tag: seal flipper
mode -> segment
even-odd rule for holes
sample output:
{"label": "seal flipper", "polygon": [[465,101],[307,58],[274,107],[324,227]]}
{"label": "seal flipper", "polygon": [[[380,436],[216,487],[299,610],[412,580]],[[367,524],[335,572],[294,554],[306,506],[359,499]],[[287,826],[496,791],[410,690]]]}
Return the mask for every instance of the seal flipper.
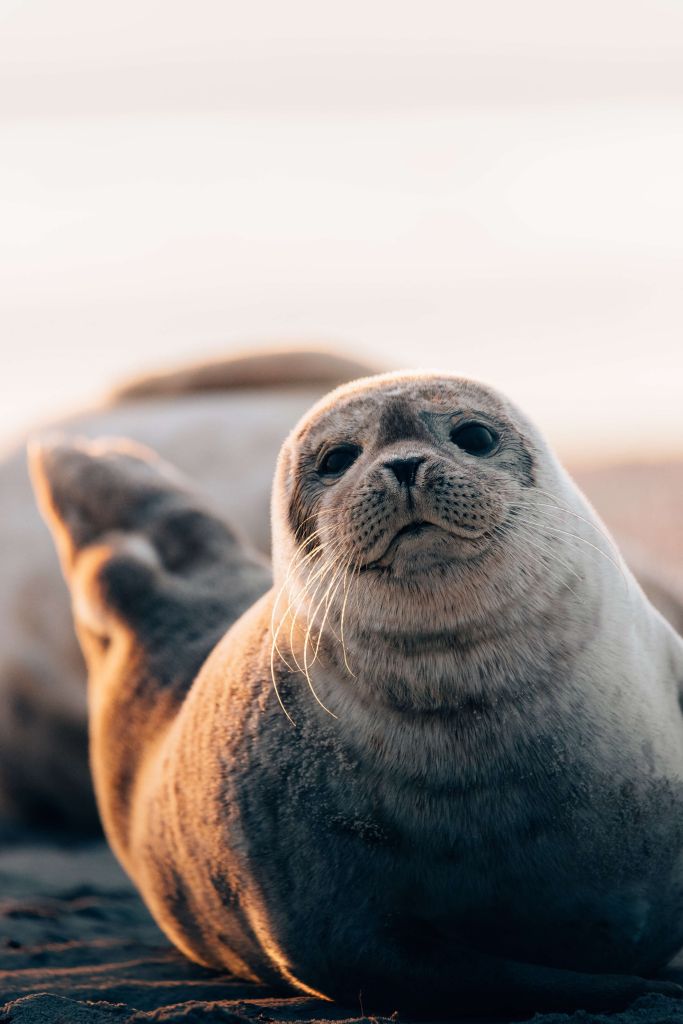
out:
{"label": "seal flipper", "polygon": [[270,571],[260,557],[248,550],[226,524],[208,508],[181,475],[144,448],[125,441],[88,442],[60,439],[31,445],[29,456],[31,475],[41,509],[56,541],[62,566],[71,593],[74,616],[89,675],[91,760],[102,820],[116,851],[125,864],[132,788],[148,749],[174,718],[201,665],[222,635],[270,586]]}
{"label": "seal flipper", "polygon": [[130,629],[141,648],[163,664],[165,650],[178,647],[179,633],[194,647],[203,648],[202,661],[219,637],[270,585],[270,574],[263,561],[247,549],[229,527],[204,504],[191,485],[177,471],[142,446],[123,440],[88,442],[67,439],[33,444],[29,451],[31,474],[41,509],[55,537],[63,570],[72,595],[78,629],[110,641],[118,626]]}

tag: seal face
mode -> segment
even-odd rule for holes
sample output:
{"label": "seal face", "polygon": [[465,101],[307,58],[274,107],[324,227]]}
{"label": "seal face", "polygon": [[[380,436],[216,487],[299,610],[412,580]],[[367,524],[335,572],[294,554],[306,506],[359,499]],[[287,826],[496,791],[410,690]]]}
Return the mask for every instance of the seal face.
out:
{"label": "seal face", "polygon": [[389,568],[393,577],[422,572],[436,565],[479,557],[497,532],[506,529],[505,501],[522,492],[533,480],[533,456],[521,432],[484,390],[471,385],[457,390],[436,383],[410,388],[410,396],[399,384],[349,397],[333,409],[326,408],[297,438],[296,484],[289,499],[288,518],[293,535],[302,539],[312,536],[315,524],[328,542],[333,530],[362,570]]}
{"label": "seal face", "polygon": [[311,410],[282,446],[273,491],[273,588],[268,592],[263,568],[193,493],[141,452],[61,446],[36,455],[33,474],[60,548],[90,674],[92,759],[99,804],[109,839],[165,932],[192,958],[254,977],[286,981],[302,990],[353,1003],[361,990],[365,1005],[380,1010],[493,1012],[581,1006],[612,1009],[650,990],[678,994],[677,986],[639,977],[660,970],[683,942],[683,738],[679,702],[683,644],[647,602],[594,513],[555,460],[539,433],[509,401],[481,384],[443,375],[394,373],[339,388]]}

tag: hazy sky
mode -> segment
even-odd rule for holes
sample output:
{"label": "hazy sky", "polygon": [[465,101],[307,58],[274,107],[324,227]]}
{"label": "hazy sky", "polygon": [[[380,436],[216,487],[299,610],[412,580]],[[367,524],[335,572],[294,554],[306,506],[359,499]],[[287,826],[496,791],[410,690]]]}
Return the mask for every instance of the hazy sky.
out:
{"label": "hazy sky", "polygon": [[0,0],[0,339],[3,361],[0,438],[92,397],[119,376],[261,340],[331,339],[396,366],[438,366],[486,379],[513,394],[565,450],[585,458],[683,453],[683,4],[678,0],[594,0],[560,4],[539,0],[306,3],[120,0],[114,5],[81,0]]}

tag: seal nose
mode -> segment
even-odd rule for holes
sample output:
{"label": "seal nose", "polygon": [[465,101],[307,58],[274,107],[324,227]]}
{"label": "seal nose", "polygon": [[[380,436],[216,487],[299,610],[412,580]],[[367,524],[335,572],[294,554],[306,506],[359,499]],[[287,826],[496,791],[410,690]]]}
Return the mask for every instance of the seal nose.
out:
{"label": "seal nose", "polygon": [[391,470],[394,474],[400,485],[404,485],[410,487],[414,485],[418,468],[421,463],[425,461],[423,457],[412,457],[408,458],[398,458],[384,463],[385,467]]}

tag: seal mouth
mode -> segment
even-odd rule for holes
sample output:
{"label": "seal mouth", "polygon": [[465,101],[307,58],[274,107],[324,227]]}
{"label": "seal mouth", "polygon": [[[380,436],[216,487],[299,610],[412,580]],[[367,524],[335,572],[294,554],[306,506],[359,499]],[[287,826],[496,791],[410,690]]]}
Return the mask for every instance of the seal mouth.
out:
{"label": "seal mouth", "polygon": [[440,527],[426,521],[416,521],[408,524],[401,528],[393,537],[390,543],[393,544],[401,538],[409,536],[418,536],[430,529],[439,530]]}
{"label": "seal mouth", "polygon": [[406,524],[393,534],[387,545],[379,556],[361,566],[361,571],[365,571],[384,567],[384,560],[392,555],[403,540],[411,541],[422,537],[425,533],[432,532],[446,533],[442,528],[425,520],[415,520]]}
{"label": "seal mouth", "polygon": [[439,525],[423,520],[416,520],[405,525],[396,532],[392,537],[380,558],[375,561],[382,562],[387,556],[391,556],[403,542],[411,543],[419,540],[428,534],[439,534],[446,535],[450,532]]}
{"label": "seal mouth", "polygon": [[436,523],[425,520],[413,520],[396,531],[381,554],[361,567],[361,571],[386,568],[391,561],[398,548],[405,542],[412,546],[413,542],[421,540],[424,536],[440,534],[445,537],[450,537],[454,540],[476,540],[482,536],[483,531],[469,528],[451,529]]}
{"label": "seal mouth", "polygon": [[385,550],[385,554],[404,538],[419,538],[428,533],[439,533],[461,539],[476,539],[482,536],[485,531],[476,528],[460,526],[456,528],[447,527],[427,520],[415,520],[405,525],[395,533]]}
{"label": "seal mouth", "polygon": [[391,559],[394,554],[404,542],[411,546],[426,534],[431,533],[447,533],[435,524],[420,520],[407,523],[393,535],[379,557],[366,564],[363,568],[379,568],[386,564],[386,559]]}

